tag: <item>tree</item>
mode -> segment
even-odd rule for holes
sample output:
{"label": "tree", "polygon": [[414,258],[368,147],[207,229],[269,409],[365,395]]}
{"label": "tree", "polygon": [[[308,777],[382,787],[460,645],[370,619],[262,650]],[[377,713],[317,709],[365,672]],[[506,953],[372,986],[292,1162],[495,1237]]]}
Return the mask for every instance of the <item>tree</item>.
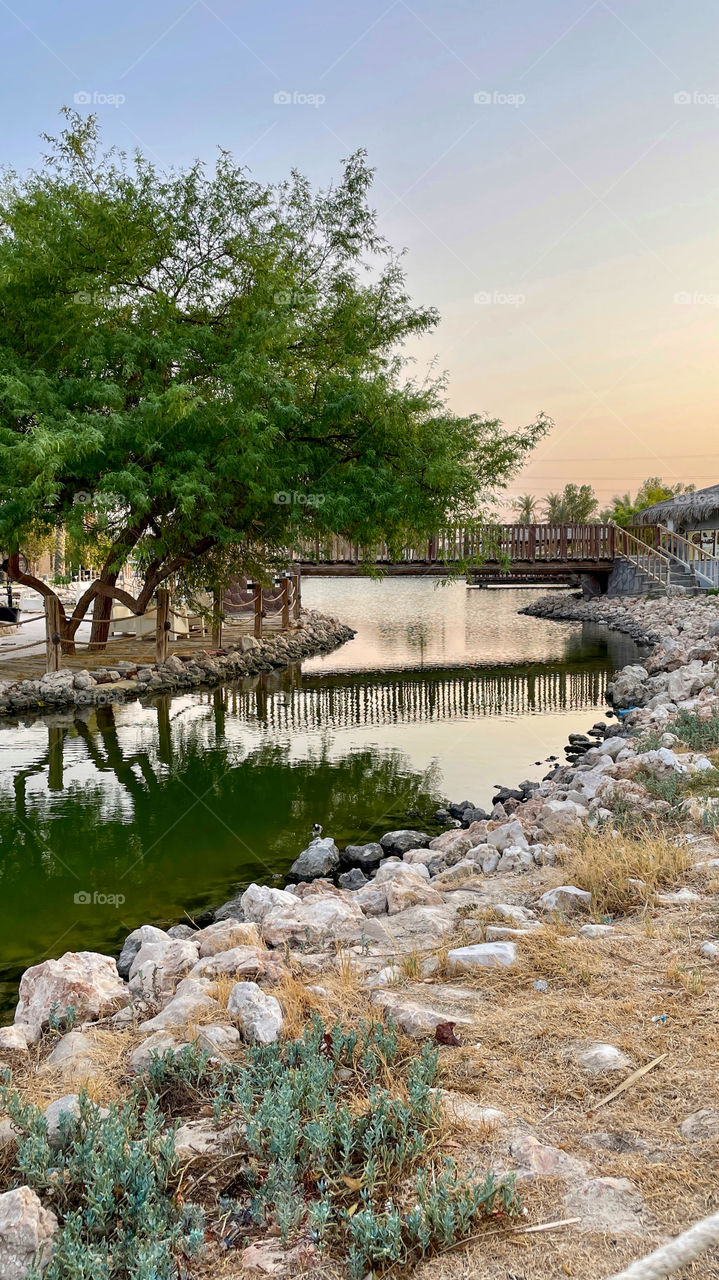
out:
{"label": "tree", "polygon": [[532,495],[528,493],[519,496],[513,501],[512,505],[517,517],[517,522],[521,524],[529,525],[536,522],[537,507],[537,499]]}
{"label": "tree", "polygon": [[669,486],[659,477],[650,477],[644,481],[638,490],[635,498],[628,492],[621,496],[615,495],[611,506],[601,513],[601,519],[605,522],[611,521],[622,527],[628,527],[635,523],[640,511],[659,502],[665,501],[682,493],[693,493],[696,487],[692,484],[686,485],[679,483]]}
{"label": "tree", "polygon": [[548,523],[566,523],[581,524],[591,522],[594,517],[598,505],[598,501],[592,487],[586,484],[579,486],[570,483],[566,485],[562,493],[549,493],[545,500],[545,516]]}
{"label": "tree", "polygon": [[[199,162],[185,170],[162,174],[142,154],[102,153],[95,121],[66,111],[68,121],[41,169],[22,179],[9,173],[0,197],[0,543],[16,554],[29,534],[42,536],[64,525],[73,548],[87,547],[101,570],[61,628],[67,643],[94,600],[94,640],[106,637],[112,598],[142,613],[163,580],[201,565],[207,584],[230,569],[263,574],[300,539],[342,534],[368,547],[386,539],[394,548],[473,515],[511,477],[551,424],[544,416],[513,433],[481,415],[456,416],[447,409],[445,381],[414,381],[401,352],[403,342],[436,326],[437,313],[410,302],[400,261],[380,235],[368,199],[372,175],[362,151],[349,158],[338,184],[316,192],[299,173],[273,187],[257,183],[223,151],[209,174]],[[142,579],[136,599],[116,587],[120,567],[131,558]],[[13,553],[11,575],[50,595],[53,589],[26,574]]]}

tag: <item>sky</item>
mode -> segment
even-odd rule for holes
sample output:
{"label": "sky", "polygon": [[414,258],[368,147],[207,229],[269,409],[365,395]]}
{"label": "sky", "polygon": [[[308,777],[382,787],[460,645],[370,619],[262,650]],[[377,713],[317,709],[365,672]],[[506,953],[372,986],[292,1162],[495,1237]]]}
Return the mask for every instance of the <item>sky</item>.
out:
{"label": "sky", "polygon": [[338,175],[343,157],[364,146],[376,171],[374,198],[381,231],[396,248],[403,248],[410,292],[418,302],[438,307],[442,324],[410,349],[419,370],[447,371],[449,404],[458,413],[481,412],[518,426],[544,410],[557,424],[509,490],[541,496],[570,482],[593,484],[602,505],[652,475],[701,486],[719,481],[717,333],[719,329],[719,68],[719,9],[714,0],[594,0],[389,0],[237,3],[229,0],[123,0],[119,5],[89,0],[0,0],[2,161],[20,171],[38,164],[45,148],[40,135],[59,131],[61,105],[97,113],[106,142],[142,150],[164,168],[213,158],[221,145],[263,181],[275,181],[296,167],[322,186]]}

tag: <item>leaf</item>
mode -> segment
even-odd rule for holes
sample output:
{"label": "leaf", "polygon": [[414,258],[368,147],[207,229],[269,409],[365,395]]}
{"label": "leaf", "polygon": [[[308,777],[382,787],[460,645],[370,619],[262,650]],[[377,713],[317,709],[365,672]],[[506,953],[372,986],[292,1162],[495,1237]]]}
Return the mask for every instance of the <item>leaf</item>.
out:
{"label": "leaf", "polygon": [[341,1180],[351,1191],[360,1191],[362,1187],[363,1183],[362,1177],[354,1178],[347,1176],[343,1176]]}
{"label": "leaf", "polygon": [[457,1046],[461,1043],[454,1034],[455,1021],[447,1021],[446,1022],[438,1023],[435,1029],[435,1039],[439,1044],[451,1046]]}

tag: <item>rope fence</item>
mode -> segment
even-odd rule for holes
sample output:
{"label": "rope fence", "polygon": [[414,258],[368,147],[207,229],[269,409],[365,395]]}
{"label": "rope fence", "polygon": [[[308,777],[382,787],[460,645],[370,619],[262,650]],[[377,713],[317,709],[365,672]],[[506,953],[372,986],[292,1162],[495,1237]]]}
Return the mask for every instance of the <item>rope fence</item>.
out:
{"label": "rope fence", "polygon": [[719,1243],[719,1213],[715,1213],[697,1223],[674,1239],[643,1258],[635,1262],[620,1273],[615,1274],[610,1280],[663,1280],[681,1267],[691,1263],[710,1247]]}

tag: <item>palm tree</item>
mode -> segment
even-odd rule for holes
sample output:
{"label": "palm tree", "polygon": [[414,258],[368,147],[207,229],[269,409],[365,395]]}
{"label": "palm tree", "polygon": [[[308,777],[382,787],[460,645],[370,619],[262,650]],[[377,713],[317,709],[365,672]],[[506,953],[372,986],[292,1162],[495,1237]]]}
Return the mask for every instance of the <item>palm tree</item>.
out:
{"label": "palm tree", "polygon": [[517,516],[517,523],[528,525],[532,524],[536,522],[537,508],[537,499],[532,495],[527,493],[517,497],[512,504]]}

